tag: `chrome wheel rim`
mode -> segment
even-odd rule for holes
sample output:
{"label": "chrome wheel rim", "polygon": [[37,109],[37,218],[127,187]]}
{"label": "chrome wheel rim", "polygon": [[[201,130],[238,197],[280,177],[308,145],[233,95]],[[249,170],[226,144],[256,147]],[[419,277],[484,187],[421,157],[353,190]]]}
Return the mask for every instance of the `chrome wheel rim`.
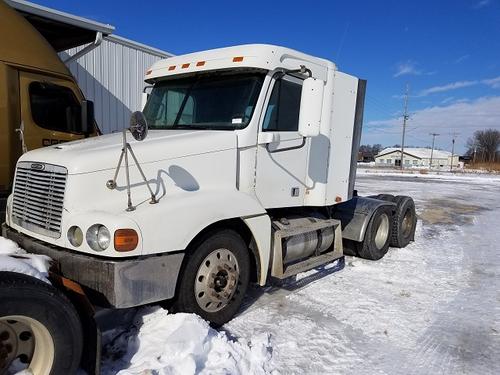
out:
{"label": "chrome wheel rim", "polygon": [[198,270],[195,281],[194,289],[196,300],[201,309],[207,312],[216,312],[224,308],[231,300],[237,289],[239,278],[239,265],[237,259],[230,250],[221,248],[213,251],[202,262]]}
{"label": "chrome wheel rim", "polygon": [[35,375],[49,375],[53,365],[55,349],[53,339],[45,326],[35,319],[25,316],[13,315],[0,318],[0,373],[8,371],[13,367],[14,372],[23,369]]}
{"label": "chrome wheel rim", "polygon": [[378,249],[382,249],[386,243],[387,240],[389,235],[389,218],[387,214],[382,214],[380,217],[380,222],[376,232],[375,239],[375,244],[377,248]]}

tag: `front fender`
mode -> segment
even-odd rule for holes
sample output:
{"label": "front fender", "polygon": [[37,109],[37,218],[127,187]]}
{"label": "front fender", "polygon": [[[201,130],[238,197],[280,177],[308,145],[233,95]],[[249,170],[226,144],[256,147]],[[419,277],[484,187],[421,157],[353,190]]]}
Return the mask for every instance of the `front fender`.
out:
{"label": "front fender", "polygon": [[234,218],[242,218],[266,214],[265,210],[255,196],[235,190],[199,190],[192,192],[185,192],[163,197],[158,204],[150,205],[143,205],[134,212],[134,220],[140,228],[142,234],[143,248],[143,255],[184,250],[195,236],[208,226],[219,221]]}

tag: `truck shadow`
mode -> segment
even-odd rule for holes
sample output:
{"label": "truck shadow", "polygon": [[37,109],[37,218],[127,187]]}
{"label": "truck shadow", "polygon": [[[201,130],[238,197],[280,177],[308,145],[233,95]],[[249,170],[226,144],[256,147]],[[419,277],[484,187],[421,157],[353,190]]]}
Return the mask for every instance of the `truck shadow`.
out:
{"label": "truck shadow", "polygon": [[255,285],[251,285],[247,291],[247,294],[239,311],[237,316],[241,315],[253,305],[261,298],[270,297],[276,294],[290,294],[290,293],[304,288],[317,281],[342,270],[345,266],[345,258],[343,257],[335,261],[302,273],[298,275],[292,276],[282,280],[273,278],[270,281],[268,286],[262,287]]}

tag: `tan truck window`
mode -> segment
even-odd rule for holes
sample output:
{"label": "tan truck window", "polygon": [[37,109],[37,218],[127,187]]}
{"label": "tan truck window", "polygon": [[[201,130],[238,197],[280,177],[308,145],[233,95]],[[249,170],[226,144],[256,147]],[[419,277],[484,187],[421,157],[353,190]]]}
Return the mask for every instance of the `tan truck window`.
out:
{"label": "tan truck window", "polygon": [[46,129],[58,131],[64,131],[81,132],[82,130],[80,114],[81,108],[71,89],[66,87],[50,83],[42,82],[32,82],[29,86],[30,103],[33,121],[39,126]]}

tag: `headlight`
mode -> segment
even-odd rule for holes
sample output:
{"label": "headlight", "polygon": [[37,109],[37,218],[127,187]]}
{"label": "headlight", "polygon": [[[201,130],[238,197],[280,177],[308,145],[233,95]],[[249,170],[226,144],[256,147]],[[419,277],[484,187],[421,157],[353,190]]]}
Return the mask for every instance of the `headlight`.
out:
{"label": "headlight", "polygon": [[106,249],[109,245],[111,239],[109,230],[103,225],[99,224],[95,224],[90,227],[87,231],[86,235],[86,239],[88,244],[93,250],[98,251],[102,251]]}
{"label": "headlight", "polygon": [[68,239],[69,241],[74,247],[78,247],[82,244],[83,240],[83,233],[81,229],[77,226],[72,226],[68,231]]}

